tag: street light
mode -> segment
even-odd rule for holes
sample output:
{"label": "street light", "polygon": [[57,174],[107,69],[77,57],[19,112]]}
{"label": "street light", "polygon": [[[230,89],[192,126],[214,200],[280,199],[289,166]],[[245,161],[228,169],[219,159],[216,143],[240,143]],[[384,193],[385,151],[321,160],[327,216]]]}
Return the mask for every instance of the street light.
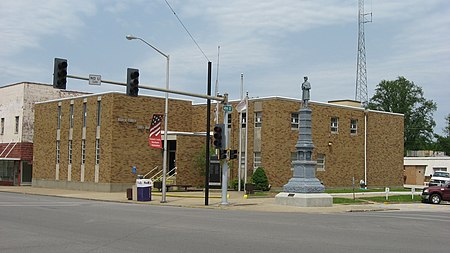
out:
{"label": "street light", "polygon": [[[168,146],[167,142],[168,130],[168,92],[166,91],[165,94],[165,100],[164,123],[164,137],[163,160],[163,166],[162,189],[162,198],[161,203],[166,203],[166,183],[167,161],[167,150]],[[126,39],[130,40],[134,40],[136,39],[141,41],[152,48],[153,49],[166,58],[167,61],[166,66],[166,89],[167,91],[169,88],[169,55],[165,54],[155,47],[143,39],[139,37],[137,37],[130,35],[126,35]]]}

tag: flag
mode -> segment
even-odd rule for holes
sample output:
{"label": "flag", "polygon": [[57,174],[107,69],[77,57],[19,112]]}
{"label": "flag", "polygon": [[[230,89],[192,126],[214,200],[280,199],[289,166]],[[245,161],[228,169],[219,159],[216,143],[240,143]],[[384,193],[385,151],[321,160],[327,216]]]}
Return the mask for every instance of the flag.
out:
{"label": "flag", "polygon": [[241,100],[237,106],[237,110],[239,113],[247,109],[247,95],[245,98]]}
{"label": "flag", "polygon": [[155,148],[162,148],[161,135],[161,123],[163,116],[163,114],[153,114],[152,120],[150,126],[150,132],[148,138],[149,146]]}

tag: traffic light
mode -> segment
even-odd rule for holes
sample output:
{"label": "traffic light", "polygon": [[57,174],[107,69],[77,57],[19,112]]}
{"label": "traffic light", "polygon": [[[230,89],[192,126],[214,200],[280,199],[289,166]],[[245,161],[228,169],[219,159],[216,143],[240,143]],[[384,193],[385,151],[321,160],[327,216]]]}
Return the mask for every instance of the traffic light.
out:
{"label": "traffic light", "polygon": [[214,139],[213,143],[215,148],[218,149],[224,149],[225,140],[224,137],[223,132],[225,128],[224,129],[224,124],[216,124],[213,129],[214,133],[213,135]]}
{"label": "traffic light", "polygon": [[219,155],[220,159],[226,159],[227,157],[227,150],[223,149],[222,151],[222,149],[218,152],[220,152],[220,157]]}
{"label": "traffic light", "polygon": [[127,89],[126,93],[128,96],[132,96],[137,97],[138,95],[139,87],[139,71],[138,69],[128,68],[127,69]]}
{"label": "traffic light", "polygon": [[53,83],[53,88],[62,89],[66,89],[67,77],[67,69],[68,65],[66,59],[55,58],[54,60],[54,64]]}
{"label": "traffic light", "polygon": [[230,151],[229,155],[229,159],[236,159],[238,154],[237,150],[230,150],[229,153]]}

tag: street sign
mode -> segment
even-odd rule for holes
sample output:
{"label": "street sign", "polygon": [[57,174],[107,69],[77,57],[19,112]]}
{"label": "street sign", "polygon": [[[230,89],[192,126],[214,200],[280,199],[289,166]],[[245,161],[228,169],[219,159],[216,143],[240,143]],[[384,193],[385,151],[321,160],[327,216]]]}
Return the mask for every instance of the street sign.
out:
{"label": "street sign", "polygon": [[233,107],[230,105],[225,105],[223,108],[223,110],[228,112],[232,112]]}
{"label": "street sign", "polygon": [[97,75],[91,74],[89,76],[89,85],[101,85],[101,75]]}

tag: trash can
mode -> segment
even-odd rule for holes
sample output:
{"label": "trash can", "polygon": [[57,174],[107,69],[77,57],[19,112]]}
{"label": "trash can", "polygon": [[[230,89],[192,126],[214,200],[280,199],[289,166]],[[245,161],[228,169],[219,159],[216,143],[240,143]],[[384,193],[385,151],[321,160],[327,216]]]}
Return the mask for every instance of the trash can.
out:
{"label": "trash can", "polygon": [[132,200],[132,188],[127,188],[126,195],[127,193],[127,198],[128,200]]}
{"label": "trash can", "polygon": [[149,179],[136,179],[137,193],[137,201],[151,201],[151,195],[152,181]]}

